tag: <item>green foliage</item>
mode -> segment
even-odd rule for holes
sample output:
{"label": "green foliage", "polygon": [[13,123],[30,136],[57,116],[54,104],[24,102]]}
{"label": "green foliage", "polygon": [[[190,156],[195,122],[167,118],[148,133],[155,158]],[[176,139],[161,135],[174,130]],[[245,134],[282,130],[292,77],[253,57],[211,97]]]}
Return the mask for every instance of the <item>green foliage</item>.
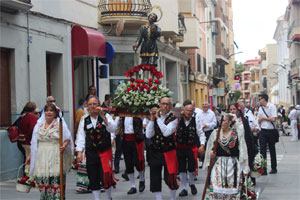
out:
{"label": "green foliage", "polygon": [[236,75],[241,75],[241,74],[245,69],[242,63],[240,61],[239,63],[235,62],[235,71]]}
{"label": "green foliage", "polygon": [[237,100],[241,97],[242,93],[240,90],[235,90],[234,93],[233,101],[236,102],[237,102]]}

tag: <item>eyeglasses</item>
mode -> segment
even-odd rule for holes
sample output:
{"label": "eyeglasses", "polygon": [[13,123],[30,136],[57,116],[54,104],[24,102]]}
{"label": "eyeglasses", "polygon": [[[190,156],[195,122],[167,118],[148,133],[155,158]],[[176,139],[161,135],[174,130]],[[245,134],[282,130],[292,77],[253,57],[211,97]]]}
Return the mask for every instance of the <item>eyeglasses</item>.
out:
{"label": "eyeglasses", "polygon": [[55,103],[57,101],[55,100],[50,100],[49,103]]}

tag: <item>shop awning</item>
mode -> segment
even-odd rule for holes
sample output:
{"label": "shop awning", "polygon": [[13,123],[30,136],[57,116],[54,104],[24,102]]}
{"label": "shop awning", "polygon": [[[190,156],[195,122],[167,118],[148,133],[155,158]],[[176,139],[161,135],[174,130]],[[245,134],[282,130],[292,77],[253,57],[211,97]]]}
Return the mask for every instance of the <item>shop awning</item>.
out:
{"label": "shop awning", "polygon": [[88,28],[76,25],[72,27],[72,33],[71,31],[72,37],[72,55],[75,56],[93,56],[102,58],[106,58],[106,42],[105,38],[101,33],[101,32]]}

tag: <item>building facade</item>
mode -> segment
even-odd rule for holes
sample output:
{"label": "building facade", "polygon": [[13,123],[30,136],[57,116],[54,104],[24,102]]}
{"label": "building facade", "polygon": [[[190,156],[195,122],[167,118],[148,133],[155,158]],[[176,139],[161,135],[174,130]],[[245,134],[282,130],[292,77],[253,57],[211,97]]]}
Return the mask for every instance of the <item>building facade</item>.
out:
{"label": "building facade", "polygon": [[288,27],[289,25],[287,39],[289,51],[289,55],[290,77],[290,84],[291,92],[292,104],[297,105],[295,104],[300,104],[300,84],[299,80],[300,74],[299,70],[300,68],[300,19],[299,15],[300,11],[300,1],[298,0],[290,0],[285,14],[285,18],[288,22]]}

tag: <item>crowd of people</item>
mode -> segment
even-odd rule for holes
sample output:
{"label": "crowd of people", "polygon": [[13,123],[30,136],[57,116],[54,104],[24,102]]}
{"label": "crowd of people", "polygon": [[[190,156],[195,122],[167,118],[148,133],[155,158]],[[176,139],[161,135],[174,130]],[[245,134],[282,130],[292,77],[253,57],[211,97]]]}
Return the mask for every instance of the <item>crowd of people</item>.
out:
{"label": "crowd of people", "polygon": [[[150,170],[149,188],[157,200],[162,199],[162,176],[165,184],[170,188],[170,200],[176,199],[176,191],[180,188],[179,197],[188,196],[187,179],[192,196],[198,193],[195,183],[199,168],[206,170],[211,167],[207,192],[208,199],[241,199],[240,180],[250,177],[255,186],[256,181],[254,177],[249,176],[253,166],[254,158],[259,150],[263,157],[267,159],[267,147],[270,151],[271,161],[270,174],[277,174],[276,150],[275,145],[279,137],[276,120],[281,122],[280,130],[286,134],[283,122],[290,120],[290,124],[294,141],[298,140],[297,121],[300,115],[300,106],[290,106],[288,118],[282,106],[278,110],[275,105],[269,102],[267,93],[259,96],[260,106],[253,109],[240,103],[232,103],[227,110],[222,111],[218,108],[210,109],[210,105],[206,102],[202,102],[202,109],[195,107],[195,102],[190,100],[175,104],[176,113],[170,98],[165,97],[161,99],[158,106],[151,109],[150,114],[147,118],[115,116],[110,108],[112,99],[111,95],[105,95],[105,100],[101,105],[94,89],[90,86],[90,93],[84,100],[80,100],[76,115],[73,137],[63,119],[61,109],[56,106],[54,97],[49,96],[44,107],[41,112],[38,111],[34,102],[28,102],[23,109],[19,125],[19,136],[18,147],[25,155],[25,174],[32,177],[37,183],[40,193],[40,199],[60,199],[60,185],[59,154],[63,151],[63,183],[65,188],[66,173],[70,170],[74,153],[79,166],[77,177],[76,191],[81,193],[92,192],[94,199],[99,200],[101,196],[101,188],[105,191],[107,199],[112,199],[112,187],[116,187],[117,183],[114,174],[120,173],[120,161],[123,153],[125,166],[125,171],[122,177],[130,182],[127,194],[131,195],[145,190],[147,183],[145,179],[145,163],[148,163]],[[62,118],[63,144],[59,145],[59,118]],[[138,173],[139,184],[137,189],[135,181],[135,169]],[[268,175],[266,167],[262,175]],[[146,158],[143,156],[146,149]]]}

